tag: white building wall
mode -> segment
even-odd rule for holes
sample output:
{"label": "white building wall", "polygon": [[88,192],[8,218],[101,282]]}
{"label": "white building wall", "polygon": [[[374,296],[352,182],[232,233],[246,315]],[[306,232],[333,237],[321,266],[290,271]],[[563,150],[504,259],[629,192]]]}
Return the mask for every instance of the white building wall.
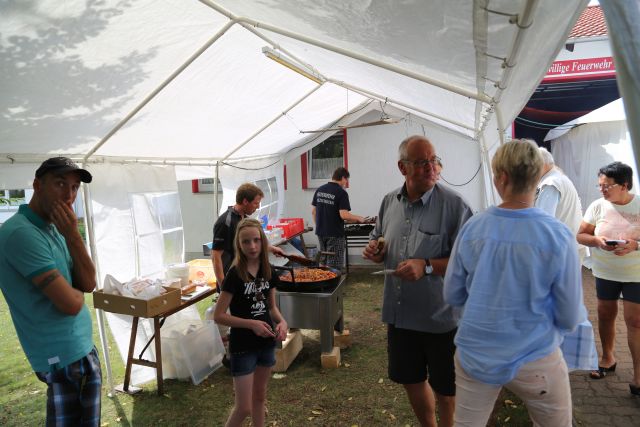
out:
{"label": "white building wall", "polygon": [[213,226],[216,218],[213,193],[192,193],[191,181],[179,181],[178,184],[183,222],[186,256],[187,260],[203,257],[202,244],[212,240]]}
{"label": "white building wall", "polygon": [[610,44],[608,38],[597,38],[592,38],[573,39],[573,42],[569,41],[568,43],[573,43],[573,51],[570,51],[565,48],[561,49],[555,61],[561,61],[575,59],[597,58],[602,57],[608,57],[612,56]]}

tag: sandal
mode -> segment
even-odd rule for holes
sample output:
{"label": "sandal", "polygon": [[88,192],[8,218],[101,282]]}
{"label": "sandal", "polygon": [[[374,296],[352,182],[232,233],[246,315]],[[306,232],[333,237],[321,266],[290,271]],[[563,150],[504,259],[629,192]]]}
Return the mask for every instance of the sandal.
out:
{"label": "sandal", "polygon": [[640,396],[640,386],[636,386],[632,384],[629,384],[630,389],[630,393],[633,395]]}
{"label": "sandal", "polygon": [[[602,379],[606,377],[607,373],[611,373],[615,372],[617,366],[617,362],[615,363],[609,367],[605,367],[599,366],[598,369],[590,372],[590,377],[593,379]],[[640,392],[640,387],[635,387],[638,391],[639,394]]]}

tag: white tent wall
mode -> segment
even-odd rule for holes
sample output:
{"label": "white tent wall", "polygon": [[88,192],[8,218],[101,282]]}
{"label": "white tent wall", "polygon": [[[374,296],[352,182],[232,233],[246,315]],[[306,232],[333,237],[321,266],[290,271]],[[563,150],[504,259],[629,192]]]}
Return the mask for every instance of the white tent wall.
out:
{"label": "white tent wall", "polygon": [[33,180],[35,176],[35,170],[39,167],[39,163],[24,163],[14,164],[11,163],[7,164],[0,164],[0,189],[21,189],[32,188]]}
{"label": "white tent wall", "polygon": [[[150,271],[163,270],[166,251],[155,233],[160,225],[146,212],[136,214],[132,196],[138,194],[177,193],[178,187],[173,166],[155,166],[135,164],[91,164],[86,167],[93,175],[93,182],[89,184],[92,204],[92,214],[97,253],[93,255],[99,260],[100,284],[106,274],[110,274],[120,281],[124,282],[141,275],[148,276]],[[181,258],[174,257],[165,262],[180,262]],[[146,265],[138,265],[137,260],[144,258]],[[176,213],[180,213],[180,207],[175,205]],[[149,236],[146,240],[137,236]]]}
{"label": "white tent wall", "polygon": [[[93,258],[97,264],[100,288],[107,273],[122,283],[137,277],[163,277],[166,263],[183,261],[183,230],[174,231],[175,238],[167,238],[163,232],[167,227],[181,228],[180,206],[173,204],[171,200],[178,201],[178,188],[174,166],[156,166],[137,164],[91,164],[86,167],[93,174],[93,180],[89,187],[95,243]],[[106,318],[123,362],[127,360],[132,317],[107,313]],[[155,369],[134,365],[131,378],[132,384],[141,384],[155,379]],[[138,355],[153,333],[153,328],[149,320],[141,323],[137,332],[136,349]],[[99,317],[99,327],[108,369],[110,368],[102,317]],[[196,310],[180,314],[181,318],[200,318]],[[177,216],[169,214],[169,218],[158,215],[162,208],[175,211]],[[176,196],[163,205],[158,198],[172,193]],[[156,359],[151,348],[147,356],[151,361]],[[108,381],[112,380],[109,372]]]}
{"label": "white tent wall", "polygon": [[620,161],[630,165],[634,172],[632,192],[638,194],[638,170],[634,159],[631,141],[625,120],[619,121],[598,122],[583,124],[572,129],[563,135],[551,141],[551,149],[555,162],[565,173],[575,185],[582,203],[583,211],[595,200],[602,196],[596,186],[598,182],[598,170],[603,166],[614,161]]}
{"label": "white tent wall", "polygon": [[222,213],[230,206],[235,204],[235,191],[243,182],[266,180],[271,178],[275,178],[277,186],[277,195],[278,199],[277,210],[274,217],[278,218],[282,216],[283,206],[285,203],[284,192],[283,169],[284,163],[282,159],[274,158],[268,159],[256,160],[224,165],[219,170],[219,175],[221,184],[223,188],[223,199],[222,204],[219,208],[218,214]]}

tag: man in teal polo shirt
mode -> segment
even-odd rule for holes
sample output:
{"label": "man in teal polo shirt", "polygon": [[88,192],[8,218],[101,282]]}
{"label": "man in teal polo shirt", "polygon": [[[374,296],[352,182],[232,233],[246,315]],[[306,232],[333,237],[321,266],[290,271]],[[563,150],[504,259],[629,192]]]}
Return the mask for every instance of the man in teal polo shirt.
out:
{"label": "man in teal polo shirt", "polygon": [[77,218],[72,209],[81,182],[89,183],[93,178],[88,171],[81,169],[68,158],[58,157],[46,160],[38,169],[33,184],[34,194],[29,204],[21,205],[18,212],[0,227],[0,288],[8,304],[17,334],[28,360],[39,379],[47,384],[47,426],[100,426],[101,371],[99,359],[92,338],[92,326],[90,314],[84,302],[84,293],[92,292],[96,285],[96,272],[77,227]]}

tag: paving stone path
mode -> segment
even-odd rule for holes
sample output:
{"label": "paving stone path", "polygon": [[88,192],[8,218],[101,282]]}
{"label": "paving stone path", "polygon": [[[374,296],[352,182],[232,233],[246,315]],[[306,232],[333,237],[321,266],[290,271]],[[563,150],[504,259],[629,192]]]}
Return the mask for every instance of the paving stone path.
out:
{"label": "paving stone path", "polygon": [[[640,397],[630,395],[628,384],[632,381],[632,363],[627,341],[627,335],[623,315],[622,303],[620,303],[616,326],[616,341],[615,352],[617,360],[616,372],[600,380],[591,380],[587,372],[582,371],[570,373],[574,414],[574,425],[582,427],[610,426],[615,427],[640,426]],[[589,312],[589,317],[594,327],[598,354],[602,354],[597,328],[597,301],[595,287],[595,282],[590,270],[583,269],[583,287],[585,304]]]}

